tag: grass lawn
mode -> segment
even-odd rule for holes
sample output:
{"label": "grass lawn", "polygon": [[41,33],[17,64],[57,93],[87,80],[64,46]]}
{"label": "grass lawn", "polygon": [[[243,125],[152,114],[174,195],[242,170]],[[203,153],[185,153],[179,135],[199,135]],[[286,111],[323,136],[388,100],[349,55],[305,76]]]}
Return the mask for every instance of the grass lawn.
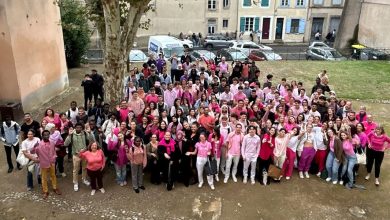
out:
{"label": "grass lawn", "polygon": [[315,82],[315,79],[320,71],[326,69],[328,72],[330,88],[336,91],[338,98],[348,99],[353,101],[353,109],[357,111],[360,105],[365,105],[370,113],[374,115],[376,121],[384,125],[388,133],[390,133],[390,62],[351,61],[337,62],[309,61],[283,61],[279,62],[257,62],[262,72],[262,81],[267,73],[272,73],[274,76],[274,83],[277,84],[284,76],[288,82],[292,80],[302,81],[306,89],[310,91]]}

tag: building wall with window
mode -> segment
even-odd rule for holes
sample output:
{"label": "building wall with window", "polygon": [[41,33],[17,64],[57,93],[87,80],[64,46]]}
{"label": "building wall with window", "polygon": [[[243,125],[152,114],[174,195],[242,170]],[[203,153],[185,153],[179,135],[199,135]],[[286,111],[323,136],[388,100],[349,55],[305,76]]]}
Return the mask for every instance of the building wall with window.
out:
{"label": "building wall with window", "polygon": [[181,32],[186,35],[193,32],[198,33],[200,32],[204,34],[207,23],[205,19],[205,10],[206,4],[204,3],[208,0],[189,1],[183,0],[151,0],[152,10],[150,10],[143,16],[141,21],[145,21],[150,19],[150,26],[148,30],[142,29],[138,29],[137,36],[166,35],[169,33],[176,36],[180,34]]}
{"label": "building wall with window", "polygon": [[237,0],[205,0],[205,12],[206,26],[204,32],[207,34],[217,33],[226,34],[226,33],[231,34],[236,32],[237,22]]}
{"label": "building wall with window", "polygon": [[319,30],[323,40],[325,40],[326,35],[331,32],[335,29],[337,34],[339,27],[340,22],[345,0],[309,0],[308,18],[307,25],[305,31],[305,41],[310,41],[314,39],[315,33]]}
{"label": "building wall with window", "polygon": [[240,30],[243,39],[250,39],[251,30],[256,33],[253,34],[256,41],[259,40],[264,43],[269,43],[277,41],[290,42],[302,42],[303,40],[304,32],[306,24],[307,10],[307,0],[262,0],[258,1],[248,0],[239,0],[240,6],[238,12],[239,18],[238,29]]}

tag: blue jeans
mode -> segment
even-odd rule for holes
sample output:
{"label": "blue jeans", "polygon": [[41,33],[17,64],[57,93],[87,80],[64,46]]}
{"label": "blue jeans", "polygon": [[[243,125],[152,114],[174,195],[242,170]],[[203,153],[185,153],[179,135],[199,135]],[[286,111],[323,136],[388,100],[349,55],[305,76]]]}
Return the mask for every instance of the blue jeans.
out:
{"label": "blue jeans", "polygon": [[357,159],[356,155],[351,155],[353,156],[347,155],[345,155],[346,157],[345,161],[343,165],[342,171],[342,175],[343,177],[345,173],[347,170],[347,175],[349,179],[349,182],[347,183],[349,187],[352,187],[353,185],[354,180],[353,169],[356,163],[357,163]]}
{"label": "blue jeans", "polygon": [[330,151],[329,152],[326,161],[326,168],[328,173],[328,177],[331,177],[333,182],[338,180],[338,172],[340,164],[340,163],[337,159],[334,154],[334,152]]}
{"label": "blue jeans", "polygon": [[118,166],[115,162],[114,165],[116,172],[116,179],[118,184],[122,183],[122,182],[126,181],[127,172],[126,167],[126,165],[120,166]]}

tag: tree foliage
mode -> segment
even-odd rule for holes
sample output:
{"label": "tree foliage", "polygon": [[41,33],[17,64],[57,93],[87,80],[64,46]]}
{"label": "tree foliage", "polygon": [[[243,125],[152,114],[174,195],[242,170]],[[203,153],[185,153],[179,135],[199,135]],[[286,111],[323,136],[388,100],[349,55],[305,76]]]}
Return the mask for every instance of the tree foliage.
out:
{"label": "tree foliage", "polygon": [[88,19],[86,16],[87,10],[79,1],[75,0],[60,0],[56,2],[60,8],[61,18],[61,23],[63,31],[66,61],[69,68],[80,66],[83,56],[87,54],[86,53],[88,49],[90,41],[90,32],[88,24]]}

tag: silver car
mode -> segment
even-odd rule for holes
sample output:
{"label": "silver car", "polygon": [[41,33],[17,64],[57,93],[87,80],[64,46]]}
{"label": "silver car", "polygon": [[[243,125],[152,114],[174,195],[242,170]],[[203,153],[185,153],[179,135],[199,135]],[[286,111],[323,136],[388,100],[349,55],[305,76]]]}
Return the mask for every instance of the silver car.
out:
{"label": "silver car", "polygon": [[208,35],[204,40],[203,46],[208,49],[219,48],[228,48],[231,43],[232,43],[231,39],[226,37],[227,36],[219,35]]}
{"label": "silver car", "polygon": [[321,60],[338,61],[347,60],[347,58],[343,56],[336,50],[332,48],[320,47],[309,47],[306,52],[306,59],[309,60]]}

